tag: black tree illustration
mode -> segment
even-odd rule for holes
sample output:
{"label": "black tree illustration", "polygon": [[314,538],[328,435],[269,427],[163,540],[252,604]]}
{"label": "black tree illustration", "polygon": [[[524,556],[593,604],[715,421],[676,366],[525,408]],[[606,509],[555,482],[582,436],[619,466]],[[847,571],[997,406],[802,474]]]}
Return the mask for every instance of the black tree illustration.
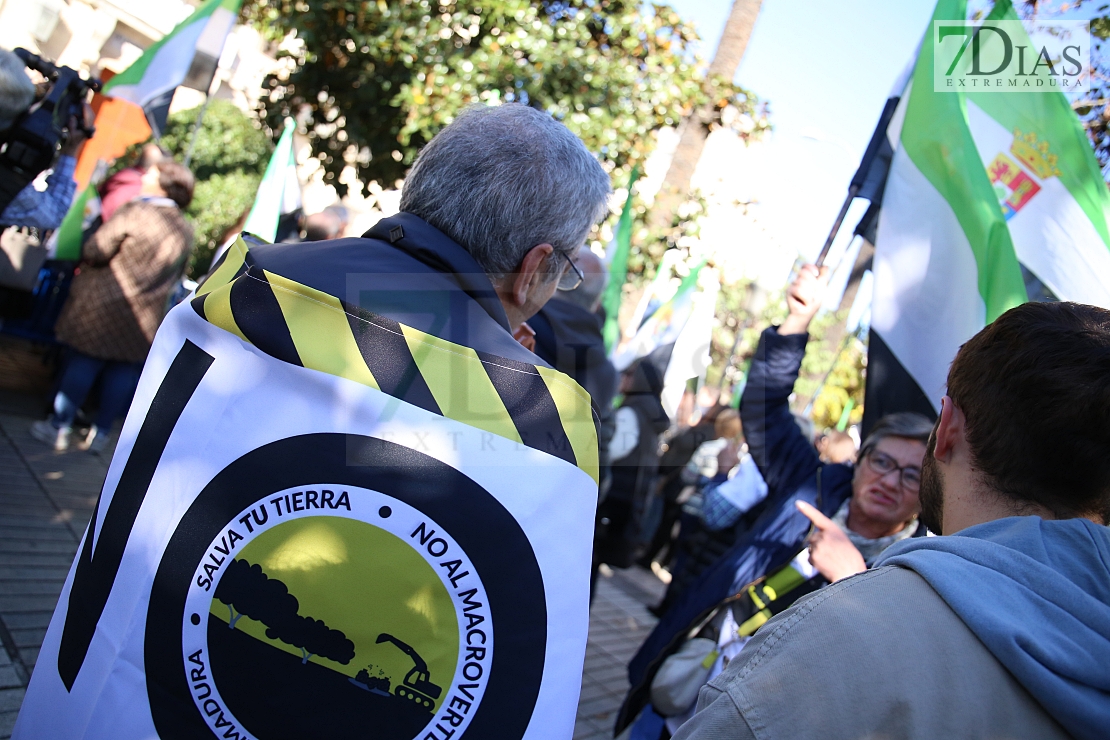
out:
{"label": "black tree illustration", "polygon": [[354,644],[343,632],[330,628],[321,620],[298,615],[299,603],[282,581],[267,576],[259,565],[237,558],[229,563],[215,591],[215,597],[229,608],[229,628],[234,629],[238,620],[244,615],[267,626],[266,637],[284,642],[300,649],[302,653],[302,665],[315,654],[347,665],[355,656]]}

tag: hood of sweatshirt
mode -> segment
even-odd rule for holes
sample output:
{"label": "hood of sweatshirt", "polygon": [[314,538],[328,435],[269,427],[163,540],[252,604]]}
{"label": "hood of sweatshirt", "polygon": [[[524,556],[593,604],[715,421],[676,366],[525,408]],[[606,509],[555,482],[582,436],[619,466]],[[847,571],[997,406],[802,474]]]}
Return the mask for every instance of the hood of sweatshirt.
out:
{"label": "hood of sweatshirt", "polygon": [[970,527],[952,536],[907,539],[890,547],[874,564],[905,567],[921,575],[1007,669],[1068,732],[1079,739],[1105,738],[1110,724],[1110,529],[1083,519],[1047,521],[1037,517],[1010,517]]}

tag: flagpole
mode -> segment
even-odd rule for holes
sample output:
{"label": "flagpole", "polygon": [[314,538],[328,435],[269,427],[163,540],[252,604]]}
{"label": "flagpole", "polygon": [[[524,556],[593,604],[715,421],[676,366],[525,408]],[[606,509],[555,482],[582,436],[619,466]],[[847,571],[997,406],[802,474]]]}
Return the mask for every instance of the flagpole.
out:
{"label": "flagpole", "polygon": [[850,183],[847,196],[835,220],[828,236],[814,264],[818,267],[822,266],[842,225],[852,201],[859,196],[871,173],[872,164],[882,148],[887,134],[887,129],[896,109],[899,98],[892,96],[887,101],[878,121],[877,126],[862,157],[861,162]]}
{"label": "flagpole", "polygon": [[199,111],[195,120],[189,146],[183,162],[184,166],[188,167],[193,157],[202,121],[212,98],[213,93],[212,89],[215,84],[218,90],[218,85],[223,82],[219,79],[219,66],[217,65],[213,73],[213,77],[206,92],[206,98]]}

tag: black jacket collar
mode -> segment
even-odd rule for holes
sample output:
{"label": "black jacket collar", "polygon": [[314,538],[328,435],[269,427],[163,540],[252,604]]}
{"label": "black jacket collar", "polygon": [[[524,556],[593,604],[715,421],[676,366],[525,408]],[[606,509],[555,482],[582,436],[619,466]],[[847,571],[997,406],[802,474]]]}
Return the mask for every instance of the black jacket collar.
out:
{"label": "black jacket collar", "polygon": [[382,219],[364,234],[363,238],[374,239],[387,242],[437,271],[451,276],[461,289],[474,300],[496,321],[507,331],[511,331],[506,313],[489,278],[481,267],[465,249],[436,228],[417,216],[403,212],[394,216]]}

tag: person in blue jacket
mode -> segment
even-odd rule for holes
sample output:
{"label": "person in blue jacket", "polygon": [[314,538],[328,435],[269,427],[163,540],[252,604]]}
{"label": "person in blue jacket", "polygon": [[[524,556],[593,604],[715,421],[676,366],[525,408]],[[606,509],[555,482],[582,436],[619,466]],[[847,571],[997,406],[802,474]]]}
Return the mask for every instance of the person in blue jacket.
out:
{"label": "person in blue jacket", "polygon": [[[663,721],[649,706],[652,680],[665,659],[718,613],[722,604],[743,597],[752,586],[793,564],[801,572],[800,583],[787,594],[759,595],[755,609],[766,618],[787,608],[794,600],[829,583],[865,570],[888,546],[904,538],[926,534],[918,520],[921,465],[932,422],[919,414],[899,413],[882,418],[863,443],[857,465],[823,463],[790,412],[789,401],[805,353],[808,326],[819,309],[828,278],[828,269],[805,265],[786,295],[789,313],[782,325],[764,330],[750,368],[740,410],[749,450],[769,490],[754,524],[718,562],[703,573],[668,610],[629,664],[630,689],[617,720],[616,731],[620,732],[645,711],[663,733]],[[654,740],[659,736],[654,729],[633,736]]]}

